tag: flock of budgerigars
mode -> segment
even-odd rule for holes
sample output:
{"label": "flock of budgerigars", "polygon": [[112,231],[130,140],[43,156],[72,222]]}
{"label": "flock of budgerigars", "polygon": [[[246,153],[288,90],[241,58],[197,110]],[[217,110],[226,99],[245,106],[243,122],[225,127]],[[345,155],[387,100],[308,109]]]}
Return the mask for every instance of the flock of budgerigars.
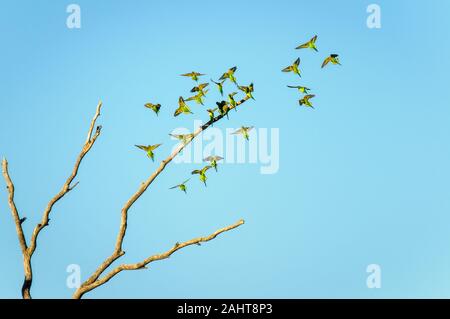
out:
{"label": "flock of budgerigars", "polygon": [[[209,116],[209,123],[212,124],[224,116],[228,117],[229,110],[236,109],[242,103],[249,99],[254,99],[253,95],[254,87],[252,82],[248,86],[238,85],[235,74],[237,68],[236,66],[229,69],[215,82],[212,78],[210,82],[215,85],[222,97],[224,94],[224,84],[228,79],[239,90],[245,94],[244,99],[236,101],[234,96],[239,93],[235,91],[228,94],[228,101],[223,100],[216,103],[217,107],[213,109],[206,109]],[[209,90],[207,87],[210,86],[208,82],[198,84],[199,78],[206,75],[198,72],[194,71],[180,75],[192,79],[197,84],[189,91],[194,94],[186,99],[180,96],[178,100],[178,107],[173,114],[176,117],[182,114],[193,114],[187,102],[194,101],[198,104],[204,105],[203,100]],[[207,177],[206,173],[210,168],[214,168],[217,173],[218,162],[224,158],[215,155],[206,157],[204,161],[210,163],[200,169],[193,170],[191,174],[198,174],[200,180],[206,186]],[[288,85],[288,87],[297,89],[303,95],[299,100],[299,105],[314,108],[310,100],[316,96],[313,94],[309,94],[310,89],[305,86],[296,85],[298,86]],[[282,72],[292,72],[301,77],[300,64],[300,58],[297,58],[291,65],[283,69]],[[146,152],[147,156],[154,161],[154,150],[162,144],[155,144],[153,145],[135,145],[140,149]],[[316,46],[317,34],[307,42],[296,47],[296,49],[310,49],[319,52]],[[184,145],[190,142],[194,137],[194,133],[188,134],[168,134],[178,140]],[[329,64],[340,65],[338,54],[331,54],[322,62],[322,68]],[[241,128],[231,134],[239,134],[249,141],[249,133],[253,128],[253,126],[241,126]],[[145,107],[151,110],[158,115],[161,108],[161,104],[146,103]],[[169,189],[178,189],[186,193],[187,188],[186,185],[190,178]]]}
{"label": "flock of budgerigars", "polygon": [[[309,94],[310,89],[305,86],[295,85],[297,86],[288,85],[289,88],[294,88],[298,90],[303,95],[298,101],[300,106],[304,105],[306,107],[314,108],[310,100],[316,96],[313,94]],[[300,58],[297,58],[291,65],[283,69],[282,68],[282,72],[292,72],[296,74],[301,78],[301,71],[299,67],[300,65]],[[309,41],[298,46],[294,49],[310,49],[318,52],[316,45],[317,35],[313,36]],[[323,62],[321,67],[323,68],[330,63],[336,65],[341,65],[340,63],[338,54],[331,54],[325,58]]]}

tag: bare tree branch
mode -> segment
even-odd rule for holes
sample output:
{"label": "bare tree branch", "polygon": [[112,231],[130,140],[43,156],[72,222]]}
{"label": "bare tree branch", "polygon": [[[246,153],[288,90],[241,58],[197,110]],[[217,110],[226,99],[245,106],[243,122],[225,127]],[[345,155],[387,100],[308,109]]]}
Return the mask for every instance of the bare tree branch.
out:
{"label": "bare tree branch", "polygon": [[[166,159],[161,162],[159,166],[150,176],[147,180],[143,182],[139,188],[124,205],[121,211],[121,220],[118,235],[116,241],[115,248],[113,252],[82,285],[82,287],[91,286],[112,263],[125,254],[122,248],[123,241],[127,230],[128,211],[132,206],[142,195],[156,178],[175,157],[189,144],[202,132],[228,114],[221,114],[210,120],[200,127],[193,133],[193,137],[185,143],[181,143]],[[235,107],[230,105],[229,110],[231,110],[247,101],[250,97],[246,97],[236,103]]]}
{"label": "bare tree branch", "polygon": [[8,174],[8,162],[4,158],[2,162],[2,170],[6,181],[9,194],[9,203],[16,226],[16,231],[18,235],[21,248],[24,259],[24,269],[25,277],[22,289],[22,295],[24,299],[30,299],[31,295],[30,290],[32,282],[32,272],[31,259],[37,247],[37,238],[44,227],[48,226],[50,219],[49,217],[51,213],[53,206],[77,185],[78,182],[72,185],[73,180],[76,178],[80,165],[85,155],[87,154],[94,144],[101,132],[101,126],[97,126],[95,133],[93,131],[97,119],[100,115],[102,105],[101,101],[97,106],[96,112],[91,122],[86,141],[77,159],[71,174],[66,181],[58,194],[50,200],[44,211],[41,222],[34,228],[31,238],[29,247],[27,245],[21,224],[25,220],[20,218],[14,203],[14,186]]}
{"label": "bare tree branch", "polygon": [[238,222],[232,225],[222,228],[218,230],[206,237],[200,237],[189,240],[185,242],[180,243],[176,243],[172,248],[165,252],[161,254],[154,255],[147,258],[140,262],[132,264],[124,264],[120,265],[115,268],[105,276],[99,279],[88,285],[84,285],[77,289],[73,296],[74,299],[79,299],[86,293],[106,283],[115,276],[121,272],[125,270],[132,270],[145,269],[148,264],[152,262],[169,258],[173,253],[185,247],[192,245],[199,245],[203,242],[207,242],[215,238],[220,234],[231,230],[240,226],[244,224],[244,220],[239,220]]}
{"label": "bare tree branch", "polygon": [[8,163],[6,159],[7,158],[3,158],[2,163],[2,171],[4,178],[6,182],[8,193],[8,202],[16,228],[16,232],[18,237],[21,250],[24,255],[27,250],[27,245],[22,226],[22,220],[19,215],[14,199],[15,192],[15,188],[8,171]]}

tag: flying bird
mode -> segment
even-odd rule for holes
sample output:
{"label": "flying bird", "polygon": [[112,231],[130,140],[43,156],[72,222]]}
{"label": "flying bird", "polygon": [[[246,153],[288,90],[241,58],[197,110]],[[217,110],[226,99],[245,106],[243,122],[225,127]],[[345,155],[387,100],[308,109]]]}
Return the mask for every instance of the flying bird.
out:
{"label": "flying bird", "polygon": [[322,66],[323,69],[327,64],[331,62],[332,64],[337,65],[335,64],[341,65],[341,64],[339,60],[338,54],[332,54],[324,60]]}
{"label": "flying bird", "polygon": [[238,86],[238,88],[246,94],[247,98],[252,98],[254,101],[254,96],[253,98],[252,93],[254,90],[254,86],[252,82],[249,86]]}
{"label": "flying bird", "polygon": [[199,72],[191,71],[193,72],[182,74],[180,75],[182,76],[189,77],[193,80],[197,82],[199,77],[204,75],[206,74],[197,73]]}
{"label": "flying bird", "polygon": [[236,66],[231,68],[220,77],[219,80],[223,80],[230,79],[230,81],[236,84],[237,84],[236,79],[234,75],[234,74],[237,69],[237,67]]}
{"label": "flying bird", "polygon": [[179,184],[169,188],[169,189],[173,189],[178,188],[186,194],[188,193],[186,191],[187,189],[185,184],[190,180],[190,178],[188,179],[183,182]]}
{"label": "flying bird", "polygon": [[282,72],[292,72],[299,75],[301,77],[299,66],[300,62],[300,58],[297,58],[293,63],[293,64],[283,69],[282,68]]}
{"label": "flying bird", "polygon": [[219,91],[221,95],[222,97],[223,95],[223,84],[225,81],[225,79],[219,82],[215,82],[215,81],[211,79],[212,82],[217,86]]}
{"label": "flying bird", "polygon": [[253,129],[254,127],[252,126],[248,127],[242,126],[241,128],[236,131],[230,134],[242,134],[245,139],[248,140],[249,140],[249,131]]}
{"label": "flying bird", "polygon": [[203,89],[207,87],[210,84],[208,83],[201,83],[203,84],[198,84],[200,85],[196,86],[190,90],[191,93],[203,91]]}
{"label": "flying bird", "polygon": [[199,178],[205,185],[206,187],[206,179],[207,181],[206,171],[212,167],[209,165],[204,167],[200,170],[195,170],[190,173],[193,174],[199,174]]}
{"label": "flying bird", "polygon": [[204,105],[203,101],[203,97],[205,96],[208,91],[209,90],[204,90],[206,91],[199,91],[197,94],[186,99],[185,101],[191,101],[193,100],[198,104]]}
{"label": "flying bird", "polygon": [[217,173],[218,170],[217,167],[217,161],[219,161],[223,159],[223,157],[219,156],[209,156],[205,158],[204,161],[210,162],[211,167],[213,167]]}
{"label": "flying bird", "polygon": [[134,145],[137,147],[142,150],[144,150],[147,154],[148,157],[152,159],[153,162],[154,160],[154,155],[153,151],[161,145],[163,144],[156,144],[154,145],[146,145],[148,146],[142,145]]}
{"label": "flying bird", "polygon": [[317,48],[315,44],[315,43],[317,39],[317,35],[316,35],[307,42],[296,47],[295,49],[301,49],[308,48],[316,51],[317,52],[318,52]]}
{"label": "flying bird", "polygon": [[161,107],[161,104],[157,104],[147,103],[144,105],[147,109],[148,108],[154,111],[158,117],[158,115]]}
{"label": "flying bird", "polygon": [[310,89],[306,87],[302,86],[293,86],[287,85],[288,88],[294,88],[298,89],[299,92],[305,94],[307,94]]}
{"label": "flying bird", "polygon": [[183,113],[186,114],[193,114],[183,98],[183,97],[180,96],[179,99],[179,106],[176,110],[174,114],[175,117]]}
{"label": "flying bird", "polygon": [[303,98],[299,100],[299,104],[300,106],[302,105],[306,105],[304,106],[309,107],[314,108],[312,104],[309,100],[315,97],[315,95],[309,94],[307,96],[306,94]]}
{"label": "flying bird", "polygon": [[184,144],[188,143],[189,142],[193,139],[194,135],[195,134],[192,133],[188,134],[170,134],[168,135],[177,139]]}

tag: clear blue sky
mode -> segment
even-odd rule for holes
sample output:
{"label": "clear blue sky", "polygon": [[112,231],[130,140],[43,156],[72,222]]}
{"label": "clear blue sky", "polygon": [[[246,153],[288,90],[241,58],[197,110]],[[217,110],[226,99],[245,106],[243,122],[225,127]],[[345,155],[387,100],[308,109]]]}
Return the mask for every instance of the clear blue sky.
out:
{"label": "clear blue sky", "polygon": [[[256,100],[217,126],[222,128],[249,125],[265,128],[280,128],[280,166],[277,174],[261,175],[257,164],[228,164],[221,166],[218,174],[211,174],[206,190],[197,179],[191,181],[188,195],[167,188],[184,179],[197,164],[171,164],[130,212],[124,262],[135,262],[171,247],[176,242],[207,234],[244,217],[246,225],[200,247],[189,247],[166,260],[152,264],[147,271],[125,272],[85,297],[188,298],[251,297],[450,297],[450,122],[448,75],[450,70],[449,1],[376,1],[382,9],[382,29],[367,29],[366,22],[368,1],[199,1],[80,1],[82,28],[76,31],[66,28],[66,1],[2,1],[0,13],[0,155],[8,157],[19,211],[28,218],[24,225],[27,236],[38,221],[47,202],[59,190],[73,166],[98,100],[103,99],[102,135],[83,163],[78,178],[80,185],[54,208],[50,226],[42,233],[33,262],[35,278],[32,290],[34,297],[70,297],[73,291],[66,287],[67,264],[80,264],[84,280],[113,249],[122,205],[156,166],[132,145],[139,143],[165,143],[156,153],[159,161],[175,144],[166,134],[176,127],[192,128],[194,119],[206,118],[201,106],[194,106],[195,116],[171,117],[179,95],[186,95],[193,82],[177,75],[195,69],[217,78],[228,67],[238,65],[237,77],[245,83],[254,81]],[[23,274],[18,243],[6,199],[6,189],[0,186],[0,297],[19,298]],[[302,83],[314,89],[316,110],[298,107],[296,92],[285,87],[296,82],[295,76],[279,72],[299,55],[302,59],[303,73]],[[366,288],[367,264],[380,264],[382,271],[382,289]],[[295,46],[317,33],[319,53],[293,50]],[[339,53],[343,66],[320,69],[321,60],[329,53]],[[158,118],[142,107],[149,100],[164,105]]]}

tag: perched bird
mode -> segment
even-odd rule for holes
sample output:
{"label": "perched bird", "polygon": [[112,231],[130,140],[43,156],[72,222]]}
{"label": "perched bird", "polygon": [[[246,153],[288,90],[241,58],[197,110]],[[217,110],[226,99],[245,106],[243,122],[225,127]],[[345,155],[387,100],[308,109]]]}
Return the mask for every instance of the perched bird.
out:
{"label": "perched bird", "polygon": [[207,111],[209,115],[210,121],[213,121],[215,116],[214,112],[219,109],[217,108],[213,108],[215,109],[207,109]]}
{"label": "perched bird", "polygon": [[230,108],[234,108],[235,110],[236,112],[237,110],[237,104],[235,100],[234,101],[234,97],[237,93],[238,92],[233,92],[229,94],[228,93],[228,98],[230,106]]}
{"label": "perched bird", "polygon": [[203,84],[198,84],[200,85],[196,86],[190,90],[191,93],[203,91],[203,89],[207,87],[210,84],[208,83],[201,83]]}
{"label": "perched bird", "polygon": [[220,77],[219,80],[223,80],[230,79],[230,81],[236,84],[237,84],[236,79],[234,75],[235,72],[237,68],[236,66],[231,68]]}
{"label": "perched bird", "polygon": [[204,167],[200,170],[195,170],[190,173],[193,174],[199,174],[200,181],[202,181],[205,185],[206,187],[206,179],[207,181],[206,171],[212,167],[209,165]]}
{"label": "perched bird", "polygon": [[175,117],[181,114],[181,113],[188,114],[193,114],[183,98],[183,97],[180,96],[179,99],[179,106],[176,110],[174,114]]}
{"label": "perched bird", "polygon": [[242,134],[245,139],[248,140],[249,140],[249,131],[253,129],[254,127],[252,126],[248,127],[242,126],[241,128],[236,131],[230,134]]}
{"label": "perched bird", "polygon": [[203,101],[203,97],[205,96],[208,91],[209,90],[204,90],[206,91],[199,91],[197,94],[186,99],[185,101],[191,101],[193,100],[198,104],[204,105]]}
{"label": "perched bird", "polygon": [[174,186],[169,188],[169,189],[173,189],[178,188],[182,191],[185,192],[186,195],[187,193],[186,191],[187,189],[185,184],[190,180],[190,178],[186,180],[180,184]]}
{"label": "perched bird", "polygon": [[282,72],[292,72],[299,75],[301,77],[299,66],[300,62],[300,58],[297,58],[293,63],[293,64],[283,69],[282,68]]}
{"label": "perched bird", "polygon": [[188,143],[189,142],[193,139],[194,135],[195,134],[191,133],[189,134],[169,134],[169,136],[173,137],[179,140],[184,144]]}
{"label": "perched bird", "polygon": [[154,150],[163,144],[156,144],[154,145],[146,145],[148,146],[142,145],[134,145],[137,147],[142,150],[144,150],[147,154],[148,157],[152,159],[153,162],[154,160],[154,155],[153,150]]}
{"label": "perched bird", "polygon": [[223,159],[221,156],[209,156],[205,158],[204,161],[210,162],[211,167],[213,167],[217,173],[217,161],[219,161]]}
{"label": "perched bird", "polygon": [[301,49],[308,48],[316,51],[317,52],[318,52],[317,48],[315,44],[315,43],[317,39],[317,35],[316,35],[307,42],[303,44],[302,44],[295,48],[296,49]]}
{"label": "perched bird", "polygon": [[288,88],[294,88],[298,89],[299,92],[305,94],[307,94],[310,89],[306,87],[302,86],[293,86],[287,85]]}
{"label": "perched bird", "polygon": [[340,60],[339,62],[338,54],[331,54],[330,56],[326,58],[323,62],[322,67],[323,68],[329,63],[331,62],[332,64],[337,65],[335,64],[341,65]]}
{"label": "perched bird", "polygon": [[189,77],[193,80],[197,82],[199,77],[204,75],[206,74],[197,73],[199,72],[191,71],[193,72],[182,74],[180,75],[182,76]]}
{"label": "perched bird", "polygon": [[250,98],[254,99],[253,95],[252,97],[252,93],[254,90],[254,86],[252,82],[249,86],[238,86],[239,89],[245,93],[248,98]]}
{"label": "perched bird", "polygon": [[223,84],[225,81],[225,79],[219,82],[215,82],[215,81],[211,79],[212,82],[217,85],[219,91],[221,95],[222,97],[223,95]]}
{"label": "perched bird", "polygon": [[228,106],[226,101],[222,101],[220,102],[216,102],[216,104],[218,107],[218,108],[220,115],[224,116],[225,115],[227,116],[227,120],[228,118],[229,106]]}
{"label": "perched bird", "polygon": [[309,94],[307,95],[306,95],[301,99],[299,101],[299,105],[306,105],[304,106],[314,108],[313,106],[309,100],[315,97],[315,95]]}
{"label": "perched bird", "polygon": [[154,111],[158,117],[159,110],[160,112],[161,105],[159,104],[146,103],[144,106],[147,108],[148,108]]}

